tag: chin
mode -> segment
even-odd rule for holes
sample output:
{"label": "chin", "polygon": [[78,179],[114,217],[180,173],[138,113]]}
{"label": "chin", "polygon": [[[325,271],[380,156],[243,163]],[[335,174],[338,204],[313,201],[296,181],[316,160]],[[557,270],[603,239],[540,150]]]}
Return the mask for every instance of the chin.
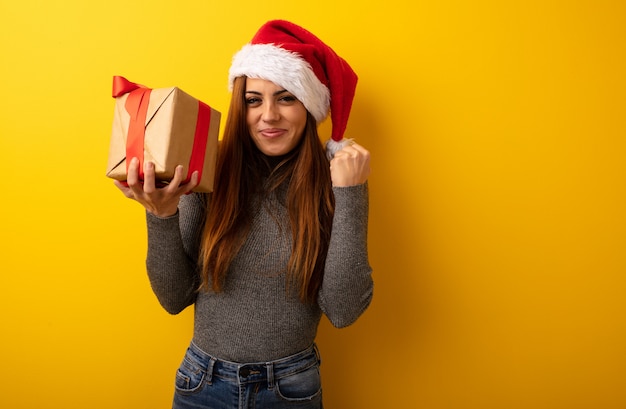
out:
{"label": "chin", "polygon": [[264,154],[268,156],[281,156],[286,154],[290,152],[292,150],[287,148],[281,147],[258,147],[260,151]]}
{"label": "chin", "polygon": [[262,150],[261,152],[267,156],[269,156],[273,157],[285,155],[289,151],[272,151]]}

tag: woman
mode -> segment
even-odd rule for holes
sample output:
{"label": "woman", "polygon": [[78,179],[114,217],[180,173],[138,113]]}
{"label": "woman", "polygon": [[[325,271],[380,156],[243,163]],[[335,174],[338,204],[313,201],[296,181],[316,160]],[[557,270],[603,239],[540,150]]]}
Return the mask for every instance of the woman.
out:
{"label": "woman", "polygon": [[[147,209],[148,243],[147,268],[153,290],[164,308],[173,315],[194,304],[195,311],[193,340],[177,373],[173,408],[322,408],[318,352],[314,342],[322,312],[337,328],[352,324],[365,310],[371,301],[373,285],[367,254],[367,229],[369,153],[361,146],[343,138],[357,78],[347,63],[311,33],[292,23],[278,20],[264,24],[250,43],[235,55],[229,74],[232,98],[218,160],[213,194],[187,194],[197,185],[197,173],[184,185],[181,165],[168,187],[155,188],[153,163],[144,164],[144,181],[139,181],[137,159],[130,160],[127,185],[115,182],[127,197],[137,200]],[[332,138],[325,151],[318,137],[317,126],[331,110]]]}

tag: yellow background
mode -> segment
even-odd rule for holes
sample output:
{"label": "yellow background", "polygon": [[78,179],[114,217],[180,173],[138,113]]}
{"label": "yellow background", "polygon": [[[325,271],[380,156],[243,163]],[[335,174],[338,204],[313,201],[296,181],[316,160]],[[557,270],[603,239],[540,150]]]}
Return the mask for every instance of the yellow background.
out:
{"label": "yellow background", "polygon": [[104,174],[113,109],[110,78],[116,74],[153,87],[178,86],[226,114],[229,96],[225,80],[231,57],[267,19],[286,17],[314,31],[349,61],[361,77],[348,132],[372,151],[370,249],[376,287],[374,303],[358,323],[346,330],[335,330],[324,320],[319,333],[326,403],[328,408],[521,409],[626,409],[626,139],[626,3],[622,1],[499,1],[495,0],[389,1],[374,4],[322,0],[311,2],[202,1],[84,1],[4,0],[0,6],[2,116],[0,123],[1,224],[0,291],[0,408],[166,408],[170,406],[174,375],[191,334],[191,310],[173,318],[163,311],[152,294],[145,273],[145,223],[142,207],[123,198]]}

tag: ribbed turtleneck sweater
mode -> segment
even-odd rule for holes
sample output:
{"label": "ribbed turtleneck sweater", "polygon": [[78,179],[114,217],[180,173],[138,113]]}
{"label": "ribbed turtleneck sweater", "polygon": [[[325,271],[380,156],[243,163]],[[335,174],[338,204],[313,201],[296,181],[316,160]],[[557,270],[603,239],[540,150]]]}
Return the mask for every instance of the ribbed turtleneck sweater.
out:
{"label": "ribbed turtleneck sweater", "polygon": [[152,288],[163,308],[171,314],[177,314],[191,305],[195,305],[193,342],[206,353],[221,359],[237,362],[263,362],[282,358],[304,350],[313,343],[322,314],[326,315],[334,326],[343,327],[351,324],[366,310],[374,293],[367,248],[368,197],[367,183],[359,186],[333,188],[335,207],[331,236],[322,283],[316,304],[303,304],[295,293],[286,290],[286,268],[292,247],[291,231],[284,221],[288,221],[287,209],[271,194],[255,210],[248,238],[232,262],[221,292],[198,290],[200,282],[198,258],[206,202],[200,193],[182,196],[177,214],[167,218],[159,218],[147,212],[148,240],[147,269]]}

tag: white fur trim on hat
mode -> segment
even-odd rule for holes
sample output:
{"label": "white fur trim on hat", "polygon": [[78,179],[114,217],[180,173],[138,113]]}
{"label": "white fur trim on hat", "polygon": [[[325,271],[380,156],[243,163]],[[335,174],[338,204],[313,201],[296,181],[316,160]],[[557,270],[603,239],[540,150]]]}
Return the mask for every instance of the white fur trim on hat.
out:
{"label": "white fur trim on hat", "polygon": [[295,96],[313,116],[319,124],[328,116],[330,101],[330,93],[328,88],[320,81],[307,61],[298,54],[272,44],[247,44],[233,57],[233,61],[229,71],[229,89],[232,90],[233,82],[236,77],[243,76],[268,80],[284,88]]}
{"label": "white fur trim on hat", "polygon": [[326,153],[328,160],[332,160],[337,152],[341,150],[345,147],[354,143],[354,140],[351,138],[344,138],[340,141],[336,141],[330,138],[326,143]]}

